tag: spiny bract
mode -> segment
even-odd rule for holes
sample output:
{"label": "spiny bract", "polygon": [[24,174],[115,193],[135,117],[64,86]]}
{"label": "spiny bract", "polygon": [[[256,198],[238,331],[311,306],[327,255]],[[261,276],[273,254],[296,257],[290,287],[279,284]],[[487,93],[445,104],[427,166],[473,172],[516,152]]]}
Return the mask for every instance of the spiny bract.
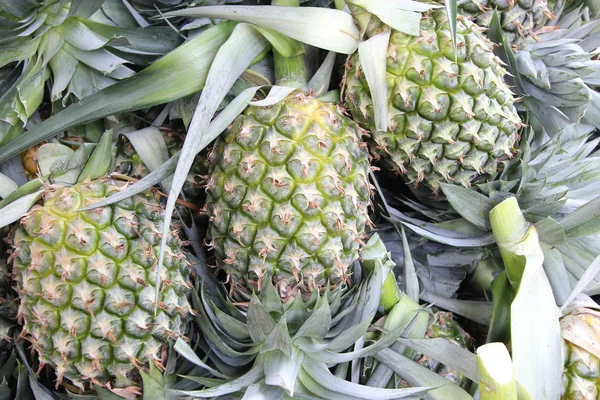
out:
{"label": "spiny bract", "polygon": [[154,311],[156,267],[160,242],[163,208],[149,193],[143,193],[113,205],[80,212],[75,211],[120,189],[111,180],[97,180],[51,191],[44,197],[43,205],[36,205],[21,220],[14,233],[13,268],[21,303],[19,312],[24,321],[24,332],[39,355],[41,365],[48,364],[55,369],[59,385],[65,377],[83,389],[86,383],[102,384],[114,377],[126,376],[136,368],[148,362],[159,362],[161,346],[169,339],[182,336],[186,318],[192,310],[187,299],[191,287],[187,263],[182,255],[180,240],[174,236],[170,237],[161,276],[160,296],[156,316]]}
{"label": "spiny bract", "polygon": [[207,184],[207,211],[210,218],[209,243],[214,249],[218,266],[225,270],[234,290],[246,297],[254,289],[260,290],[263,280],[270,279],[283,299],[295,296],[299,291],[304,294],[345,281],[350,264],[357,259],[360,239],[364,234],[370,197],[368,150],[360,139],[361,129],[336,107],[300,93],[289,95],[284,101],[269,107],[250,106],[220,139],[209,156],[211,167]]}
{"label": "spiny bract", "polygon": [[457,49],[455,53],[446,15],[443,11],[432,11],[421,19],[421,35],[416,37],[392,30],[387,54],[388,114],[388,132],[379,132],[375,129],[374,112],[372,97],[357,53],[351,58],[347,72],[345,99],[354,119],[364,128],[372,132],[372,152],[383,157],[389,166],[415,185],[422,182],[435,191],[439,189],[440,183],[449,182],[469,186],[475,179],[495,176],[500,159],[512,157],[521,122],[513,104],[513,95],[504,81],[505,72],[500,61],[492,52],[492,43],[483,36],[478,26],[459,16],[457,23]]}

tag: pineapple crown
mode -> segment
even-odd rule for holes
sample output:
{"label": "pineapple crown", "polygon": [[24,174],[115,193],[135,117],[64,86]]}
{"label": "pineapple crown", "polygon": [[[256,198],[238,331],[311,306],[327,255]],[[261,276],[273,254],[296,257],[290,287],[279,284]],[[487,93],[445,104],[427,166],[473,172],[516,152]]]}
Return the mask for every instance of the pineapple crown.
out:
{"label": "pineapple crown", "polygon": [[382,282],[393,266],[379,238],[375,235],[361,254],[370,263],[364,270],[366,276],[362,279],[358,278],[360,268],[356,270],[355,279],[356,286],[346,291],[341,288],[327,289],[322,295],[315,291],[307,301],[297,297],[292,301],[284,303],[273,285],[267,282],[259,295],[253,295],[247,304],[234,303],[225,295],[216,293],[210,279],[206,281],[195,301],[195,307],[201,311],[196,321],[204,334],[201,338],[205,347],[212,349],[208,357],[219,369],[216,375],[237,376],[234,380],[204,390],[179,393],[200,396],[223,396],[229,394],[273,396],[286,394],[292,396],[299,390],[304,394],[321,397],[331,390],[338,394],[369,400],[373,395],[393,397],[407,395],[417,395],[424,392],[425,388],[395,389],[378,389],[357,384],[333,375],[327,365],[344,363],[373,354],[394,342],[404,330],[405,326],[387,332],[377,341],[361,350],[353,351],[349,350],[366,334],[379,306]]}

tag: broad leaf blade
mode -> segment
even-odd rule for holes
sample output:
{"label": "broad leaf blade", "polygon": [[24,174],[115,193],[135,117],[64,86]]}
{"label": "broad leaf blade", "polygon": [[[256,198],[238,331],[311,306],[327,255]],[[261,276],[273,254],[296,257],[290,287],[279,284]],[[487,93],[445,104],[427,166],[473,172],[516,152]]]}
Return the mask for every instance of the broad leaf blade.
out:
{"label": "broad leaf blade", "polygon": [[220,18],[250,23],[274,30],[306,44],[327,50],[345,54],[352,54],[356,50],[359,40],[359,32],[350,15],[344,12],[327,8],[305,7],[251,6],[204,6],[165,13],[165,17],[176,16],[186,16]]}

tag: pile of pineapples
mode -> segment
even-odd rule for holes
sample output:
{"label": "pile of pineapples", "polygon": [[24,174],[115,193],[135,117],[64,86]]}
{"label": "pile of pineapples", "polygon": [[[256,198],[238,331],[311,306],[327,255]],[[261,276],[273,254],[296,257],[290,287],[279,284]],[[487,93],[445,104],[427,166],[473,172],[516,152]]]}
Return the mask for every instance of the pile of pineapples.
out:
{"label": "pile of pineapples", "polygon": [[461,1],[429,2],[384,0],[274,1],[97,0],[0,0],[0,253],[0,399],[143,399],[200,398],[247,399],[600,399],[600,258],[600,7],[595,0]]}

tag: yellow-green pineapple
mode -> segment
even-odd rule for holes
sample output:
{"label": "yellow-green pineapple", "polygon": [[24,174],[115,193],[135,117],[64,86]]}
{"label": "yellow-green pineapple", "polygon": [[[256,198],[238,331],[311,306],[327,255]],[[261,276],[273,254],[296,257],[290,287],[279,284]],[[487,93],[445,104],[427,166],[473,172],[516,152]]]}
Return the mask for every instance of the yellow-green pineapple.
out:
{"label": "yellow-green pineapple", "polygon": [[[514,107],[513,95],[504,81],[505,71],[500,61],[492,52],[492,44],[475,24],[459,16],[457,23],[457,43],[455,52],[446,14],[443,10],[435,10],[422,15],[420,36],[415,37],[392,29],[387,53],[388,127],[386,132],[376,131],[373,101],[358,52],[349,60],[346,75],[345,102],[356,122],[371,132],[371,151],[382,158],[385,164],[414,185],[424,185],[437,192],[440,184],[448,182],[468,186],[475,181],[488,179],[495,176],[502,160],[514,156],[521,121]],[[368,37],[387,29],[374,15],[367,21],[361,16]]]}
{"label": "yellow-green pineapple", "polygon": [[246,298],[254,290],[260,290],[265,280],[271,280],[283,299],[313,292],[328,285],[337,285],[347,280],[350,264],[358,258],[358,250],[369,219],[367,209],[370,203],[369,162],[365,143],[361,141],[361,129],[336,106],[295,91],[281,102],[269,107],[250,106],[217,142],[209,156],[211,167],[207,183],[207,211],[210,219],[209,244],[214,249],[217,263],[227,274],[234,291]]}

